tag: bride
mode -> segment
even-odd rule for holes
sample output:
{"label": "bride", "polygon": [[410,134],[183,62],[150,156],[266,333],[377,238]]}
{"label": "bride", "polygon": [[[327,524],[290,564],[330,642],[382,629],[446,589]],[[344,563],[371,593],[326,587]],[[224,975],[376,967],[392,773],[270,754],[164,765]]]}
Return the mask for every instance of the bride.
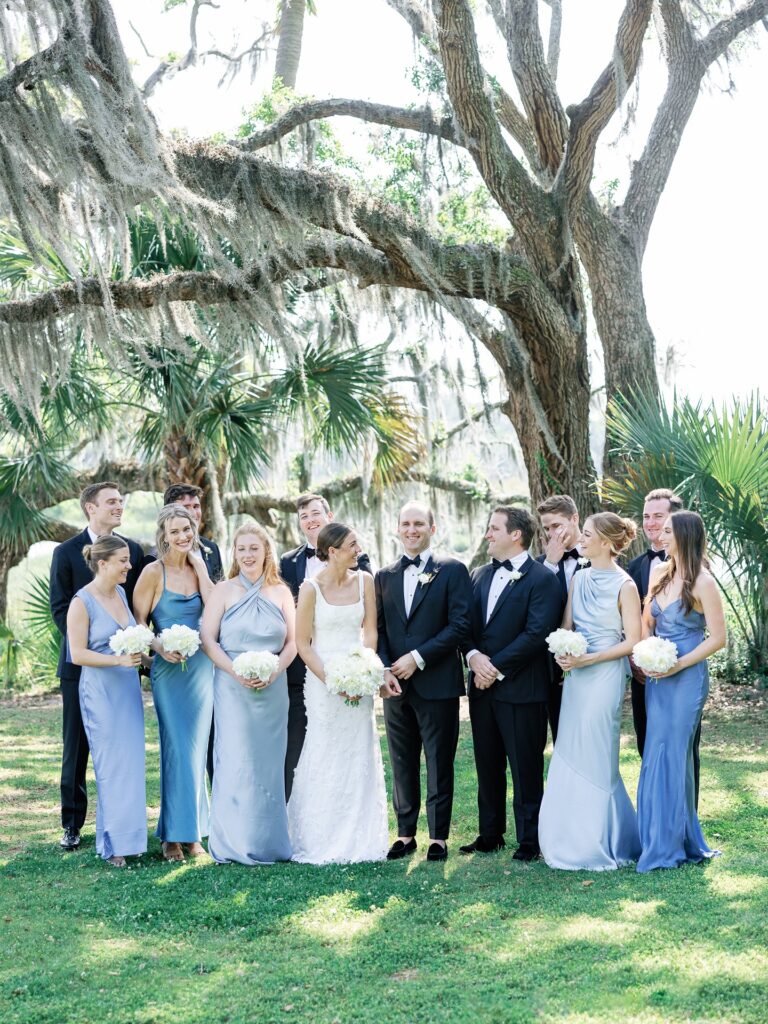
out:
{"label": "bride", "polygon": [[[375,596],[372,576],[355,569],[360,548],[354,532],[348,526],[331,522],[319,532],[316,543],[316,557],[326,565],[314,578],[304,581],[299,594],[296,628],[298,652],[306,666],[305,700],[307,716],[307,731],[288,806],[289,827],[294,861],[316,864],[385,860],[388,846],[387,804],[380,746],[372,697],[363,697],[357,705],[346,705],[344,695],[333,694],[325,687],[324,660],[363,645],[375,650],[377,637]],[[390,696],[390,687],[382,685],[381,696]]]}

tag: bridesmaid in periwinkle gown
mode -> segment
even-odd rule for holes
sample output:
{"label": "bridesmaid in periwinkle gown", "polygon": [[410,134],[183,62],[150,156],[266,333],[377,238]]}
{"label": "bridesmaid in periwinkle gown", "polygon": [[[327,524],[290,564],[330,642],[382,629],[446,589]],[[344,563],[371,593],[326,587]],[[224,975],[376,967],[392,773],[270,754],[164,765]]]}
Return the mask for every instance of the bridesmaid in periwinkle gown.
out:
{"label": "bridesmaid in periwinkle gown", "polygon": [[706,558],[706,533],[699,514],[683,510],[670,514],[659,537],[668,559],[652,571],[644,615],[644,634],[662,637],[676,643],[680,660],[667,674],[647,681],[645,689],[648,725],[638,792],[638,815],[642,852],[636,869],[641,873],[701,861],[717,854],[705,842],[696,812],[693,766],[693,745],[708,692],[707,658],[726,644],[726,629],[721,598]]}
{"label": "bridesmaid in periwinkle gown", "polygon": [[[250,866],[291,859],[285,798],[284,765],[287,744],[288,698],[286,669],[296,656],[294,636],[295,609],[291,592],[280,579],[270,538],[261,525],[247,521],[234,535],[231,578],[216,585],[203,615],[202,632],[205,650],[215,664],[214,695],[215,722],[214,771],[208,852],[218,863],[237,862]],[[270,651],[280,656],[276,671],[267,679],[246,679],[233,674],[233,658],[246,651]]]}
{"label": "bridesmaid in periwinkle gown", "polygon": [[[153,643],[154,656],[151,672],[153,696],[159,727],[161,774],[161,808],[156,834],[161,839],[164,858],[169,861],[184,861],[183,843],[191,857],[203,855],[202,837],[208,834],[208,797],[205,779],[208,740],[213,710],[213,665],[202,649],[186,661],[185,669],[179,652],[164,652],[158,636]],[[156,541],[158,560],[145,567],[135,588],[133,602],[137,620],[143,624],[150,621],[158,634],[165,628],[181,624],[199,631],[203,607],[213,588],[199,545],[196,522],[188,510],[179,503],[163,506],[158,516]]]}
{"label": "bridesmaid in periwinkle gown", "polygon": [[97,783],[96,852],[114,867],[126,867],[126,856],[143,854],[147,848],[144,723],[141,690],[137,668],[141,661],[141,655],[115,655],[110,649],[109,640],[119,629],[135,625],[122,586],[131,567],[129,548],[121,538],[111,535],[99,537],[94,543],[83,548],[83,555],[95,579],[76,593],[70,605],[67,620],[68,660],[83,667],[79,685],[79,695],[82,718],[90,749]]}
{"label": "bridesmaid in periwinkle gown", "polygon": [[640,601],[635,583],[614,561],[636,535],[635,523],[609,512],[600,512],[585,521],[580,547],[592,566],[573,575],[563,626],[575,629],[588,639],[588,652],[582,656],[556,659],[566,674],[558,730],[540,815],[539,834],[542,853],[549,867],[568,870],[612,870],[636,861],[640,853],[637,818],[619,771],[620,728],[623,699],[629,672],[627,657],[641,634]]}

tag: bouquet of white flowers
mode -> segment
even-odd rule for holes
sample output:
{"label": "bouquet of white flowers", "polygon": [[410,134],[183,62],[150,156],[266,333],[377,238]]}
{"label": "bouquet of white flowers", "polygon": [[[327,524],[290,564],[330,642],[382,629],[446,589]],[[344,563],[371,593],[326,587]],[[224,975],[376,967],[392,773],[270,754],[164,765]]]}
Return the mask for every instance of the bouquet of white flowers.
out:
{"label": "bouquet of white flowers", "polygon": [[239,676],[249,679],[258,679],[266,682],[278,667],[279,659],[277,655],[268,651],[246,651],[235,657],[233,661],[233,670]]}
{"label": "bouquet of white flowers", "polygon": [[[569,656],[576,657],[586,654],[588,646],[586,637],[577,631],[560,628],[547,635],[546,642],[549,650],[553,655],[561,657]],[[565,672],[564,679],[571,673]]]}
{"label": "bouquet of white flowers", "polygon": [[168,652],[179,652],[183,655],[182,671],[186,671],[187,666],[186,660],[198,652],[201,642],[199,631],[182,624],[176,624],[162,630],[159,636],[163,649]]}
{"label": "bouquet of white flowers", "polygon": [[655,636],[651,636],[637,643],[633,648],[632,657],[636,665],[651,679],[655,679],[655,675],[667,673],[678,662],[678,651],[676,645],[671,641]]}
{"label": "bouquet of white flowers", "polygon": [[119,630],[111,636],[109,643],[110,649],[118,655],[126,654],[148,654],[150,647],[155,635],[151,629],[142,625],[134,625]]}
{"label": "bouquet of white flowers", "polygon": [[358,706],[363,696],[376,696],[383,682],[384,667],[376,652],[369,648],[361,647],[342,655],[336,655],[329,658],[324,665],[327,689],[334,694],[346,693],[345,704],[352,706]]}

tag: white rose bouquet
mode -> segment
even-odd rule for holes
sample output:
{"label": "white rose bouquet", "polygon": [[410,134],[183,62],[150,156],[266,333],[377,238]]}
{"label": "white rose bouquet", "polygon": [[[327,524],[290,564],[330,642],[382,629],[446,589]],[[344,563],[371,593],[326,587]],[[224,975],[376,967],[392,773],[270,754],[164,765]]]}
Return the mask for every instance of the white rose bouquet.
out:
{"label": "white rose bouquet", "polygon": [[632,657],[635,665],[651,679],[657,681],[655,677],[660,674],[665,674],[670,671],[678,661],[678,651],[676,645],[671,641],[655,636],[651,636],[637,643],[633,648]]}
{"label": "white rose bouquet", "polygon": [[233,670],[239,676],[249,679],[258,679],[266,682],[278,667],[279,659],[277,655],[268,651],[248,651],[236,656],[233,661]]}
{"label": "white rose bouquet", "polygon": [[168,652],[177,652],[183,655],[182,672],[187,670],[187,659],[196,654],[201,644],[200,632],[182,624],[176,624],[162,630],[159,637],[163,649]]}
{"label": "white rose bouquet", "polygon": [[144,625],[136,625],[123,628],[114,633],[110,638],[109,645],[112,651],[117,655],[128,654],[148,654],[155,635],[153,631]]}
{"label": "white rose bouquet", "polygon": [[[549,652],[558,657],[576,657],[586,654],[588,646],[586,637],[577,631],[560,628],[547,635],[546,641]],[[564,672],[564,679],[568,676],[570,672]]]}
{"label": "white rose bouquet", "polygon": [[376,652],[369,648],[361,647],[342,655],[336,655],[328,658],[324,665],[327,689],[334,694],[346,694],[345,705],[358,706],[363,696],[376,696],[383,682],[384,667]]}

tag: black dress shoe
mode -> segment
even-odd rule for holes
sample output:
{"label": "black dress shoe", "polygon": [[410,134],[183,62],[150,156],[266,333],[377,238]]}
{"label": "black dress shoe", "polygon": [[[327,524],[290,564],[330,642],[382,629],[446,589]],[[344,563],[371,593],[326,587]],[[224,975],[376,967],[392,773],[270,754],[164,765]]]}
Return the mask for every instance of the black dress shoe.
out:
{"label": "black dress shoe", "polygon": [[445,845],[436,842],[432,842],[428,848],[427,857],[427,861],[443,861],[447,860],[448,854],[447,844]]}
{"label": "black dress shoe", "polygon": [[418,845],[414,837],[408,843],[404,843],[399,839],[394,842],[387,853],[387,860],[396,860],[411,854],[416,851]]}
{"label": "black dress shoe", "polygon": [[537,859],[540,855],[540,848],[525,844],[521,844],[513,855],[513,859],[523,861],[532,861]]}
{"label": "black dress shoe", "polygon": [[64,830],[63,835],[60,840],[59,844],[62,849],[66,851],[74,851],[79,848],[81,841],[80,833],[79,829],[69,827]]}
{"label": "black dress shoe", "polygon": [[479,834],[474,842],[458,847],[461,854],[471,854],[476,852],[485,853],[497,852],[505,847],[505,841],[502,836],[496,837],[485,837]]}

